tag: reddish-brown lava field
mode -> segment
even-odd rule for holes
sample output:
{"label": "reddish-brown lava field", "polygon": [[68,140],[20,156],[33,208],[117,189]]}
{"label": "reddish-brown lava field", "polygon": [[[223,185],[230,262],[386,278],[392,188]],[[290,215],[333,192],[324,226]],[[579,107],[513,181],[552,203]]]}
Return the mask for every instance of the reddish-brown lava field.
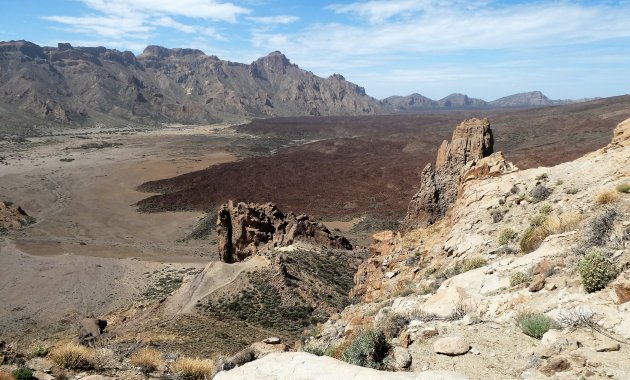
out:
{"label": "reddish-brown lava field", "polygon": [[239,132],[260,136],[261,141],[312,141],[281,149],[274,155],[246,157],[239,161],[222,164],[172,178],[144,183],[140,190],[161,193],[139,202],[140,211],[188,210],[210,210],[228,199],[257,202],[276,202],[282,210],[308,214],[329,219],[367,215],[389,220],[399,220],[404,214],[410,198],[418,188],[420,171],[429,162],[433,162],[439,143],[450,136],[453,129],[461,120],[471,117],[490,117],[495,139],[495,151],[503,151],[508,159],[521,168],[553,165],[568,161],[606,145],[616,124],[630,116],[630,96],[621,96],[584,103],[528,110],[452,112],[354,117],[317,117],[262,119],[235,128]]}

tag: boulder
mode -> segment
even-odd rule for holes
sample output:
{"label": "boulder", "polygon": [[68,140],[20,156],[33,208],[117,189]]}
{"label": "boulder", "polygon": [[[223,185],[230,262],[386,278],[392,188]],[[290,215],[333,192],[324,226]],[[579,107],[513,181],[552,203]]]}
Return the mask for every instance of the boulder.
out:
{"label": "boulder", "polygon": [[614,292],[613,297],[616,304],[622,304],[630,301],[630,271],[627,271],[618,276],[619,277],[610,284]]}
{"label": "boulder", "polygon": [[308,238],[318,244],[338,249],[352,249],[352,245],[343,237],[333,235],[322,223],[311,221],[308,216],[304,215],[297,216],[292,213],[284,214],[275,204],[269,203],[263,204],[247,203],[230,201],[219,208],[216,226],[218,237],[218,245],[221,262],[232,263],[242,261],[246,258],[269,250],[278,247],[285,247],[291,245],[297,238]]}
{"label": "boulder", "polygon": [[33,223],[34,223],[35,219],[30,216],[20,207],[13,207],[9,205],[11,204],[0,201],[0,231],[5,230],[18,230],[23,228]]}
{"label": "boulder", "polygon": [[84,345],[88,346],[93,345],[96,340],[105,332],[107,325],[107,321],[105,320],[94,318],[84,318],[81,322],[81,326],[79,334],[79,342]]}
{"label": "boulder", "polygon": [[562,357],[555,357],[548,360],[547,363],[540,368],[540,372],[547,376],[551,376],[558,372],[562,372],[567,370],[571,368],[571,364],[566,358]]}
{"label": "boulder", "polygon": [[394,347],[392,355],[394,367],[397,369],[404,369],[408,368],[411,364],[412,358],[409,352],[406,348],[398,347]]}
{"label": "boulder", "polygon": [[538,275],[534,277],[534,278],[527,289],[531,292],[537,292],[541,290],[542,290],[545,285],[545,276],[543,275]]}
{"label": "boulder", "polygon": [[270,380],[291,380],[296,379],[307,380],[330,379],[359,380],[464,380],[469,378],[458,372],[442,370],[438,371],[408,372],[389,372],[356,366],[325,356],[317,356],[303,352],[287,352],[270,354],[261,359],[256,360],[234,369],[220,372],[215,376],[213,380],[238,380],[247,379]]}
{"label": "boulder", "polygon": [[434,352],[450,356],[456,356],[466,354],[470,349],[470,345],[467,341],[460,337],[446,337],[437,340],[434,344]]}
{"label": "boulder", "polygon": [[457,198],[458,188],[461,178],[462,170],[466,165],[474,160],[479,160],[493,153],[493,138],[489,121],[485,119],[467,119],[456,127],[450,142],[444,141],[438,151],[435,168],[429,164],[422,170],[420,190],[412,197],[404,222],[407,228],[425,227],[434,223],[444,217],[449,207]]}

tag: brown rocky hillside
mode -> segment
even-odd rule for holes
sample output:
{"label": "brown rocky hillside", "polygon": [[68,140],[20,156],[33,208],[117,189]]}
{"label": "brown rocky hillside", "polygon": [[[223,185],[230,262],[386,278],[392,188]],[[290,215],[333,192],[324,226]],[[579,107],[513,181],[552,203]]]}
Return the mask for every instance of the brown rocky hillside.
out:
{"label": "brown rocky hillside", "polygon": [[42,47],[27,41],[0,42],[0,126],[0,134],[19,135],[36,134],[52,127],[148,125],[163,123],[206,124],[224,120],[243,120],[250,117],[272,116],[329,115],[364,115],[379,112],[378,102],[366,95],[364,89],[347,81],[338,73],[324,79],[300,68],[279,52],[274,52],[249,64],[225,61],[196,49],[169,49],[157,46],[148,46],[138,57],[128,51],[122,52],[102,47],[75,47],[63,42],[56,47]]}

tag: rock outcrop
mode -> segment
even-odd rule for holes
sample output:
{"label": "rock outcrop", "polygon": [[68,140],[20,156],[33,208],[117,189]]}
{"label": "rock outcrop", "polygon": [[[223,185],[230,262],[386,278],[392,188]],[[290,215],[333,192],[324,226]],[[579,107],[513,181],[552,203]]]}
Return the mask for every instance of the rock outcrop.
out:
{"label": "rock outcrop", "polygon": [[485,119],[467,119],[456,127],[450,142],[444,141],[439,149],[434,169],[429,163],[423,170],[420,189],[411,200],[405,220],[405,224],[408,228],[423,227],[433,224],[440,219],[445,216],[449,206],[456,200],[463,167],[475,160],[479,160],[493,154],[493,137],[489,121]]}
{"label": "rock outcrop", "polygon": [[302,238],[311,239],[318,244],[338,249],[352,249],[352,245],[343,237],[333,235],[322,223],[311,221],[307,215],[284,214],[275,204],[235,203],[231,201],[219,208],[216,226],[219,242],[218,246],[221,261],[228,263],[241,261],[248,257],[273,248],[288,246],[298,239]]}
{"label": "rock outcrop", "polygon": [[219,372],[214,379],[219,380],[244,379],[274,379],[278,380],[301,379],[325,379],[370,380],[450,380],[463,380],[469,378],[461,373],[451,371],[427,371],[411,373],[400,372],[394,373],[356,366],[325,356],[317,356],[302,352],[292,352],[290,353],[278,353],[270,354],[259,360],[254,361],[229,371]]}
{"label": "rock outcrop", "polygon": [[626,119],[626,120],[618,124],[614,131],[614,135],[612,141],[611,146],[616,146],[625,147],[630,145],[630,119]]}
{"label": "rock outcrop", "polygon": [[0,232],[8,230],[18,230],[23,228],[36,221],[30,216],[20,207],[11,207],[10,203],[7,203],[0,201]]}

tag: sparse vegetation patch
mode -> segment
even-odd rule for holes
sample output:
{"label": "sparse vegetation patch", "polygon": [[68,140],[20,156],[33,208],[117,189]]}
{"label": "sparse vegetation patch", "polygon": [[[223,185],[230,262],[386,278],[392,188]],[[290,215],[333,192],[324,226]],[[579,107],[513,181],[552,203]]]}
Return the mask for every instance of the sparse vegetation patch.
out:
{"label": "sparse vegetation patch", "polygon": [[582,280],[582,284],[586,292],[589,293],[600,290],[606,287],[606,285],[616,277],[616,272],[613,264],[609,261],[601,250],[597,249],[590,249],[580,261],[578,269]]}
{"label": "sparse vegetation patch", "polygon": [[364,367],[379,369],[383,367],[383,361],[386,356],[389,349],[385,336],[382,331],[376,330],[366,330],[356,337],[345,350],[342,355],[342,360],[348,363]]}
{"label": "sparse vegetation patch", "polygon": [[522,313],[517,316],[517,322],[523,333],[537,339],[541,339],[544,334],[551,329],[559,327],[558,323],[552,318],[540,313]]}
{"label": "sparse vegetation patch", "polygon": [[621,183],[616,186],[616,190],[621,193],[630,193],[630,183],[629,183],[623,182],[625,183]]}
{"label": "sparse vegetation patch", "polygon": [[508,244],[517,238],[518,235],[517,232],[510,228],[504,228],[500,233],[498,239],[499,244],[502,245]]}

